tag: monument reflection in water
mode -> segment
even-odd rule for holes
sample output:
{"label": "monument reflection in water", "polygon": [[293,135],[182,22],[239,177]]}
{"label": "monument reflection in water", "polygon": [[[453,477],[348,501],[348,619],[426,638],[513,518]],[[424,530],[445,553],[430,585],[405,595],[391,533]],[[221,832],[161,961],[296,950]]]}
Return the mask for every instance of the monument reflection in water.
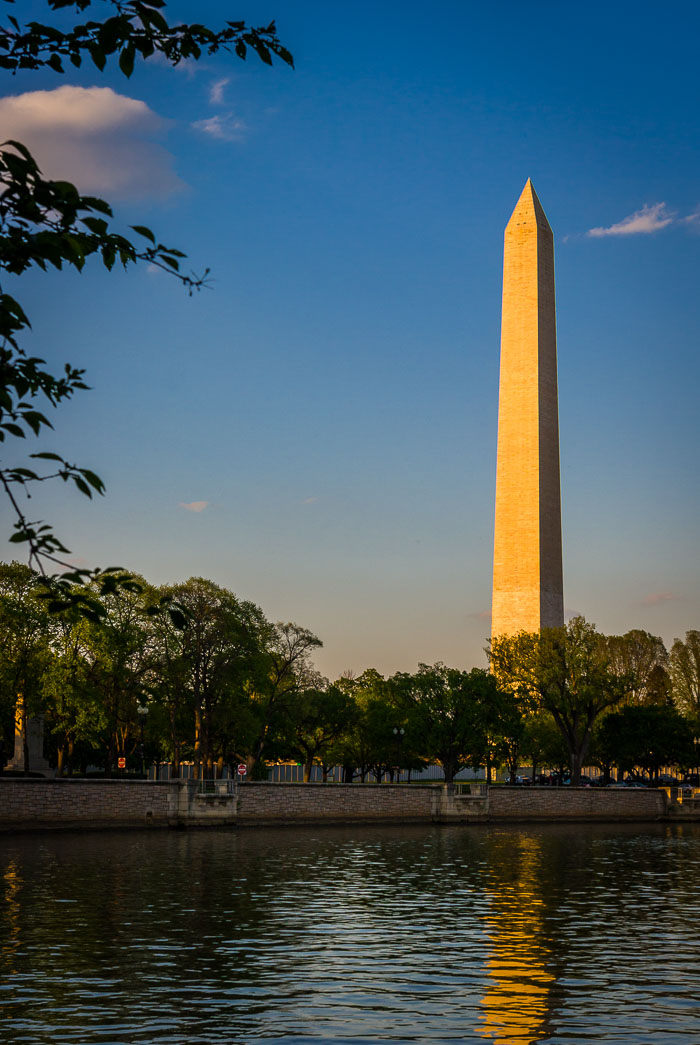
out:
{"label": "monument reflection in water", "polygon": [[464,1042],[524,1045],[603,1041],[608,1045],[696,1045],[700,1040],[700,880],[700,830],[693,826],[550,825],[539,828],[471,827],[340,828],[239,831],[47,834],[0,839],[0,1012],[3,1043],[25,1045],[228,1045],[252,1042],[296,1043]]}
{"label": "monument reflection in water", "polygon": [[541,883],[547,879],[543,874],[541,839],[530,835],[517,835],[513,838],[501,836],[493,841],[498,854],[492,866],[506,876],[489,884],[485,890],[490,901],[486,922],[489,953],[485,966],[488,978],[488,988],[481,1002],[483,1026],[477,1029],[483,1037],[498,1042],[508,1042],[514,1045],[529,1045],[547,1034],[550,991],[555,978],[548,968],[551,963],[551,949],[546,943]]}

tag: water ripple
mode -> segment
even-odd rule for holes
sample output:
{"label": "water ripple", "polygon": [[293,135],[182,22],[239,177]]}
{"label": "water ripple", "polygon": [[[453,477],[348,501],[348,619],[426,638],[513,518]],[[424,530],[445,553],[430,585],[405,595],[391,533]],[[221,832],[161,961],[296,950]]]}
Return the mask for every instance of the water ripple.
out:
{"label": "water ripple", "polygon": [[7,1045],[238,1045],[244,1043],[488,1042],[517,1045],[605,1042],[610,1045],[694,1045],[700,1043],[699,829],[688,827],[561,826],[536,828],[426,827],[226,832],[37,836],[3,841],[0,856],[0,1016]]}

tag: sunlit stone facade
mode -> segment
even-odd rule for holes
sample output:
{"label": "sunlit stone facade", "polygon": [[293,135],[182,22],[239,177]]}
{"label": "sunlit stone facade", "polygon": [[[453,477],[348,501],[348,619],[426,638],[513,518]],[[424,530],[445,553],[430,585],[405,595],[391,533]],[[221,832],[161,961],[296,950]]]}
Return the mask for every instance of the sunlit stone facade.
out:
{"label": "sunlit stone facade", "polygon": [[491,637],[563,625],[563,599],[554,263],[552,230],[529,179],[505,229],[494,560]]}

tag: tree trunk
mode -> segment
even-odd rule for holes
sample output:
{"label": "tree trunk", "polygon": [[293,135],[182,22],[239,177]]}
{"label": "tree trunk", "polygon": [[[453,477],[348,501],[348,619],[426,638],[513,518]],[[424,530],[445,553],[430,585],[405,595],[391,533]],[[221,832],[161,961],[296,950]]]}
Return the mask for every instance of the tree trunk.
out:
{"label": "tree trunk", "polygon": [[176,725],[176,710],[175,706],[170,706],[169,713],[170,727],[173,755],[171,766],[171,776],[174,778],[180,778],[180,745]]}
{"label": "tree trunk", "polygon": [[195,776],[199,777],[203,777],[202,753],[202,715],[201,708],[197,702],[195,702],[195,734],[193,755]]}

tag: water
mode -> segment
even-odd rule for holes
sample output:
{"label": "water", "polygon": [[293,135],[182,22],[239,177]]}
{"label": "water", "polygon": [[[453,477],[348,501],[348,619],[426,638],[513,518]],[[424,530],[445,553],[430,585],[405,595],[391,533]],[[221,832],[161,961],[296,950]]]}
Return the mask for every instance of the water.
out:
{"label": "water", "polygon": [[700,1041],[700,829],[690,826],[555,826],[522,829],[473,826],[32,835],[0,841],[0,1042],[33,1045],[237,1045],[243,1043],[495,1042],[504,1045],[602,1041],[612,1045],[698,1045]]}

